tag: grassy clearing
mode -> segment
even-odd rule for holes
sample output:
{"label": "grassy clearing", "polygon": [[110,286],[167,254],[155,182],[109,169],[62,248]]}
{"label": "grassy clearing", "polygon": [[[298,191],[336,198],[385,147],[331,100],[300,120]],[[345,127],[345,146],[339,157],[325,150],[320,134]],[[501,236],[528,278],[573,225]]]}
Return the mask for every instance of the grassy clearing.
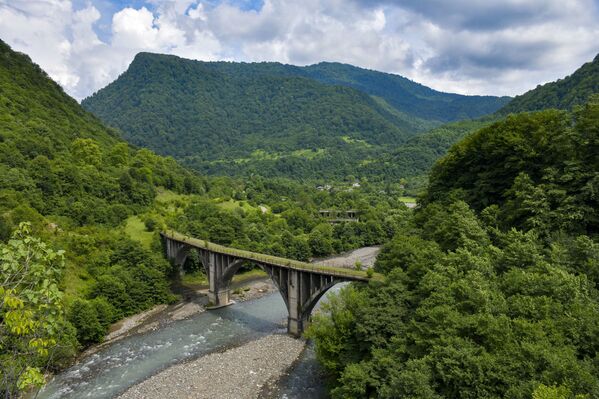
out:
{"label": "grassy clearing", "polygon": [[181,276],[181,281],[183,285],[208,285],[208,280],[206,274],[200,271],[195,271],[197,272],[190,273],[186,273]]}
{"label": "grassy clearing", "polygon": [[179,201],[188,202],[190,195],[181,194],[173,193],[175,192],[162,188],[157,189],[157,194],[155,198],[156,201],[165,203],[170,202]]}
{"label": "grassy clearing", "polygon": [[90,291],[93,280],[89,275],[86,270],[82,269],[76,262],[66,261],[66,268],[62,282],[64,285],[64,291],[67,296],[79,297],[84,296]]}
{"label": "grassy clearing", "polygon": [[141,243],[145,248],[150,248],[153,241],[155,237],[154,232],[150,232],[146,231],[145,225],[139,216],[132,216],[127,219],[124,230],[127,235],[132,239]]}
{"label": "grassy clearing", "polygon": [[235,282],[241,282],[260,277],[266,277],[269,275],[261,269],[260,268],[256,268],[251,270],[238,273],[234,275],[232,281]]}
{"label": "grassy clearing", "polygon": [[406,203],[416,203],[417,201],[418,200],[414,197],[408,196],[403,196],[399,198],[400,201]]}
{"label": "grassy clearing", "polygon": [[367,147],[371,147],[373,146],[366,141],[361,139],[359,139],[353,138],[349,136],[341,136],[341,138],[345,143],[352,144],[356,144],[361,145]]}
{"label": "grassy clearing", "polygon": [[245,201],[239,201],[231,199],[231,200],[221,202],[217,204],[220,207],[225,210],[229,211],[233,211],[236,209],[242,208],[245,211],[254,211],[258,209]]}
{"label": "grassy clearing", "polygon": [[312,160],[316,158],[324,156],[326,154],[326,150],[321,148],[320,148],[315,151],[311,149],[304,149],[296,150],[292,152],[291,153],[292,156],[304,158],[310,160]]}

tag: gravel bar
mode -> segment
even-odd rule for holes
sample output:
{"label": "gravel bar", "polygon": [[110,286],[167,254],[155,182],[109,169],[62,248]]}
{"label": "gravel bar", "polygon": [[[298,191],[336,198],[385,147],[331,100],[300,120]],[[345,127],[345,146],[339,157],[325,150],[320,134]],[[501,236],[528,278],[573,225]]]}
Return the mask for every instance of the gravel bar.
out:
{"label": "gravel bar", "polygon": [[193,398],[220,399],[247,399],[259,397],[263,387],[267,382],[279,379],[299,356],[305,345],[305,341],[282,334],[273,334],[220,353],[215,353],[201,357],[193,361],[173,366],[128,389],[119,399],[177,399],[182,398],[189,399]]}

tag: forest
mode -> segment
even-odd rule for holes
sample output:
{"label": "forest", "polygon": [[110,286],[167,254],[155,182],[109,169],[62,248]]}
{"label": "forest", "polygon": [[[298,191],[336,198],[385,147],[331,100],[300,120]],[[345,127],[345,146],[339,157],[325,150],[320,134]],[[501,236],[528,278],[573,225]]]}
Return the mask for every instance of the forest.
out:
{"label": "forest", "polygon": [[[339,180],[351,175],[365,176],[374,181],[392,181],[425,173],[435,150],[429,150],[424,143],[410,141],[417,135],[446,122],[479,117],[497,111],[509,98],[466,96],[438,92],[402,77],[335,63],[323,63],[303,68],[275,63],[199,62],[166,55],[139,53],[127,70],[115,81],[83,101],[82,105],[109,125],[119,128],[130,142],[176,158],[186,166],[210,175],[284,177],[305,182]],[[418,155],[397,163],[387,162],[386,154],[393,161],[392,149],[404,143],[409,151],[415,147],[425,155],[426,161],[420,161]]]}
{"label": "forest", "polygon": [[387,275],[385,282],[372,282],[367,287],[349,286],[328,304],[326,311],[315,318],[308,335],[316,342],[318,356],[330,375],[332,398],[362,397],[463,398],[588,398],[599,396],[599,245],[598,240],[599,214],[599,96],[594,97],[571,112],[552,110],[514,115],[484,128],[455,145],[432,169],[429,185],[418,208],[378,256],[374,269]]}

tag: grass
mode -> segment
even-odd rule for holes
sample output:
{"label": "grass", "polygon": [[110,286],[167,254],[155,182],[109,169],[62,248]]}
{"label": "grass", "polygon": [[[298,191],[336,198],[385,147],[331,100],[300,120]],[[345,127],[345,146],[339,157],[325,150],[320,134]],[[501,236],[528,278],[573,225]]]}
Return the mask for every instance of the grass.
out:
{"label": "grass", "polygon": [[322,156],[326,155],[326,150],[321,148],[320,148],[315,151],[311,149],[304,149],[296,150],[292,152],[291,153],[292,156],[306,158],[304,159],[312,160],[318,157],[322,157]]}
{"label": "grass", "polygon": [[230,200],[218,203],[217,205],[223,209],[229,211],[233,211],[236,209],[241,208],[245,211],[253,211],[257,209],[245,201],[239,201],[231,199]]}
{"label": "grass", "polygon": [[402,202],[407,203],[416,203],[417,199],[414,197],[406,196],[402,196],[398,199]]}
{"label": "grass", "polygon": [[181,276],[181,280],[182,284],[187,285],[206,285],[209,283],[206,274],[201,271],[195,271],[197,272],[190,273],[186,273]]}
{"label": "grass", "polygon": [[173,240],[188,244],[194,247],[206,249],[218,253],[230,255],[252,261],[260,262],[292,269],[306,271],[318,272],[330,275],[342,277],[354,280],[367,281],[371,279],[378,280],[382,280],[383,276],[377,273],[369,277],[366,271],[361,271],[344,268],[333,267],[320,264],[313,264],[289,259],[232,248],[220,245],[203,240],[193,238],[171,230],[171,231],[161,233],[167,237]]}
{"label": "grass", "polygon": [[235,282],[241,282],[260,277],[266,277],[268,276],[266,272],[259,268],[255,268],[248,271],[241,272],[234,275],[232,281]]}
{"label": "grass", "polygon": [[367,147],[371,147],[373,146],[366,141],[361,139],[358,139],[352,138],[349,136],[341,136],[341,138],[345,143],[350,144],[356,144],[361,145]]}
{"label": "grass", "polygon": [[139,216],[132,216],[127,219],[124,230],[127,235],[132,239],[139,242],[145,247],[149,249],[155,237],[153,232],[146,231],[145,225]]}
{"label": "grass", "polygon": [[170,202],[179,201],[183,201],[185,202],[189,200],[189,196],[184,194],[178,194],[172,191],[162,188],[157,189],[157,194],[155,198],[156,201],[165,203]]}
{"label": "grass", "polygon": [[64,290],[66,295],[76,297],[85,296],[90,291],[93,280],[88,274],[86,270],[82,270],[80,266],[75,262],[67,261],[66,264],[66,268],[63,279],[62,284],[64,284]]}

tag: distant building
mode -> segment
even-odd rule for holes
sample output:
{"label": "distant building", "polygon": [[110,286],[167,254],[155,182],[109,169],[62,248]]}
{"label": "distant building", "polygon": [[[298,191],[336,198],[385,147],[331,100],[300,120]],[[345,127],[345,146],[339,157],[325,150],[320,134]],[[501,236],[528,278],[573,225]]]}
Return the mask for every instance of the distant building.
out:
{"label": "distant building", "polygon": [[326,209],[322,209],[318,211],[320,217],[326,219],[330,223],[353,222],[359,222],[359,216],[360,210],[349,210],[343,211]]}

